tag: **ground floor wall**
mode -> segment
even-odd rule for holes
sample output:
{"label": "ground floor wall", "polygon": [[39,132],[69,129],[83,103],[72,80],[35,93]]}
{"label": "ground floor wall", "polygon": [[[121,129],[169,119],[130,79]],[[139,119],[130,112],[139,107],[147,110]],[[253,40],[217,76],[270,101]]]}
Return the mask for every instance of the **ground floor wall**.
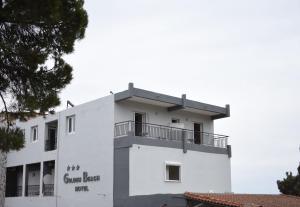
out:
{"label": "ground floor wall", "polygon": [[55,207],[56,205],[56,199],[53,197],[47,197],[49,198],[41,197],[15,197],[13,198],[6,198],[5,201],[5,207]]}
{"label": "ground floor wall", "polygon": [[[129,197],[121,202],[116,201],[112,207],[163,207],[161,206],[168,207],[186,207],[186,199],[180,194],[157,194],[155,195],[139,196],[135,196]],[[55,207],[57,202],[55,197],[49,198],[38,197],[34,198],[6,198],[5,207],[14,207],[18,206],[23,207]],[[103,206],[101,200],[94,204],[100,207]],[[75,202],[79,200],[83,201],[83,198],[79,196],[78,198],[73,198]],[[75,206],[85,207],[84,203],[80,202]]]}
{"label": "ground floor wall", "polygon": [[[175,206],[181,207],[186,206],[186,201],[182,196],[186,191],[195,192],[203,192],[201,193],[213,192],[218,193],[231,192],[231,182],[230,159],[231,152],[229,148],[223,149],[200,145],[188,145],[186,154],[182,148],[182,144],[174,142],[169,142],[162,140],[156,140],[146,139],[139,137],[124,137],[115,140],[114,148],[114,207],[149,206]],[[173,182],[166,179],[166,162],[179,164],[181,166],[180,181]]]}
{"label": "ground floor wall", "polygon": [[[192,192],[203,192],[201,193],[213,192],[218,193],[231,192],[230,160],[226,154],[219,154],[194,151],[188,151],[185,153],[180,149],[169,148],[153,146],[148,146],[135,144],[129,149],[129,196],[142,195],[149,195],[158,193],[165,194],[173,193],[171,194],[183,193],[187,191]],[[180,165],[180,179],[177,181],[171,181],[166,178],[166,166],[169,165]]]}

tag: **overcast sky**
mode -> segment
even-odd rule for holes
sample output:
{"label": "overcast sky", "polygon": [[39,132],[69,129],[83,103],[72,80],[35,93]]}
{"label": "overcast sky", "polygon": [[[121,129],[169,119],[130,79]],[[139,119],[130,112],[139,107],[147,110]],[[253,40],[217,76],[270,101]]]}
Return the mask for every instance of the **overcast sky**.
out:
{"label": "overcast sky", "polygon": [[295,172],[300,159],[299,145],[300,141],[300,94],[300,1],[284,0],[280,1],[274,0],[225,1],[221,0],[116,0],[104,1],[86,0],[85,6],[89,16],[89,23],[84,40],[77,42],[75,52],[65,58],[74,68],[74,80],[61,94],[64,108],[68,99],[77,105],[109,94],[109,90],[116,92],[127,89],[128,82],[134,82],[136,87],[177,96],[186,93],[187,98],[221,106],[231,104],[231,117],[215,121],[215,133],[229,135],[233,151],[232,163],[232,179],[233,193],[278,193],[276,180],[283,178],[287,170]]}

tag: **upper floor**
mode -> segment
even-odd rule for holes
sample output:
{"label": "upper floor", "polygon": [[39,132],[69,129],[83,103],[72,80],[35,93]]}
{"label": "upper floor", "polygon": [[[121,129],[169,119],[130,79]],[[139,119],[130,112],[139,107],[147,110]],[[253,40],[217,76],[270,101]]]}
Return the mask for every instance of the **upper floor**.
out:
{"label": "upper floor", "polygon": [[[124,91],[58,112],[50,115],[33,118],[25,122],[17,121],[16,125],[24,130],[25,138],[25,148],[20,151],[27,153],[29,157],[36,158],[36,154],[41,153],[41,155],[48,159],[54,160],[56,156],[56,152],[59,142],[61,145],[68,144],[75,144],[76,139],[83,143],[85,138],[88,134],[93,139],[105,139],[96,135],[98,130],[112,130],[113,137],[105,137],[109,139],[126,137],[131,136],[152,139],[186,143],[198,145],[204,145],[219,148],[227,148],[228,142],[228,136],[219,134],[214,132],[214,120],[231,116],[229,105],[222,107],[207,104],[187,99],[185,94],[180,98],[136,88],[130,82],[128,89]],[[102,117],[100,111],[106,112],[106,116]],[[95,137],[90,135],[94,133]]]}
{"label": "upper floor", "polygon": [[214,132],[214,120],[231,116],[230,115],[230,109],[229,105],[222,107],[211,105],[187,99],[185,94],[180,98],[136,88],[135,89],[132,83],[129,83],[128,90],[115,94],[115,138],[119,138],[127,136],[135,136],[163,140],[184,142],[201,145],[206,145],[214,147],[226,148],[228,143],[228,136],[218,134]]}

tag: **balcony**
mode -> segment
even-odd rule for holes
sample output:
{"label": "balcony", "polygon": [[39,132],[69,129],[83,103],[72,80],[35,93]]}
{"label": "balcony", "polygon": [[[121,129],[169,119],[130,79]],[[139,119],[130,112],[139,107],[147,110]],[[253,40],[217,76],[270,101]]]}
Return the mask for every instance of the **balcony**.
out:
{"label": "balcony", "polygon": [[228,140],[228,136],[216,134],[209,133],[205,132],[179,128],[168,126],[160,125],[149,123],[138,122],[130,121],[126,121],[124,122],[120,122],[115,124],[115,138],[118,138],[128,136],[136,136],[145,137],[151,139],[156,139],[169,141],[180,142],[184,142],[192,144],[204,145],[213,147],[222,148],[227,148]]}

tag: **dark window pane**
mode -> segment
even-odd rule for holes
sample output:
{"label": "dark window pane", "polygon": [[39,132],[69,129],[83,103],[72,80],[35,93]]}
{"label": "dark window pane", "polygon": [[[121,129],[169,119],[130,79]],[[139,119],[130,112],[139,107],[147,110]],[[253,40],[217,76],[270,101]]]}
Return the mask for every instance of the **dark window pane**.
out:
{"label": "dark window pane", "polygon": [[169,176],[169,180],[180,180],[180,167],[178,166],[168,166]]}
{"label": "dark window pane", "polygon": [[70,116],[68,120],[69,120],[69,132],[72,132],[72,118]]}

